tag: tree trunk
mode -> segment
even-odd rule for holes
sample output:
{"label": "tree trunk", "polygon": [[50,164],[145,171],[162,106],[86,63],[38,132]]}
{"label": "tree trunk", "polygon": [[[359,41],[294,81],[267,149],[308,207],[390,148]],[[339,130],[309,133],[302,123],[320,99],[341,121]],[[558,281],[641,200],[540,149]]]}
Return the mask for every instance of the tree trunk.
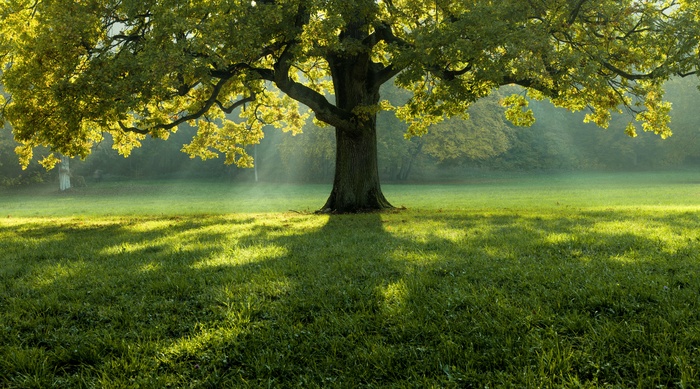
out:
{"label": "tree trunk", "polygon": [[[378,31],[375,21],[363,12],[347,16],[353,20],[347,21],[338,36],[340,43],[335,51],[328,51],[323,55],[329,66],[334,89],[335,102],[331,103],[324,95],[290,77],[295,53],[294,45],[285,47],[274,65],[274,72],[260,71],[260,77],[274,82],[278,88],[292,98],[304,104],[315,112],[316,118],[334,127],[336,132],[336,165],[332,191],[326,203],[320,211],[342,213],[372,211],[392,208],[380,189],[377,158],[376,111],[379,101],[379,87],[400,72],[400,67],[388,66],[372,60],[373,47],[383,39],[384,33]],[[301,8],[300,17],[308,16],[305,8]]]}
{"label": "tree trunk", "polygon": [[418,157],[418,156],[422,150],[424,143],[424,138],[420,138],[416,147],[414,151],[409,148],[409,156],[404,159],[401,167],[399,179],[402,181],[406,181],[411,172],[414,162]]}
{"label": "tree trunk", "polygon": [[59,187],[60,191],[64,191],[70,189],[71,187],[70,179],[70,175],[69,158],[65,156],[61,156],[60,160],[59,169]]}
{"label": "tree trunk", "polygon": [[376,131],[376,121],[369,121],[369,126],[364,130],[351,136],[346,131],[336,130],[336,162],[333,186],[330,196],[321,211],[324,212],[343,213],[368,212],[392,208],[391,204],[385,198],[381,190],[378,169]]}
{"label": "tree trunk", "polygon": [[[336,126],[336,160],[333,186],[330,196],[321,211],[339,213],[369,212],[392,208],[391,204],[385,198],[381,190],[378,169],[376,115],[372,108],[379,103],[379,84],[375,79],[375,74],[371,69],[371,59],[368,51],[352,56],[339,55],[328,59],[334,86],[336,106],[352,116],[344,127]],[[358,30],[349,29],[348,35],[358,34]]]}

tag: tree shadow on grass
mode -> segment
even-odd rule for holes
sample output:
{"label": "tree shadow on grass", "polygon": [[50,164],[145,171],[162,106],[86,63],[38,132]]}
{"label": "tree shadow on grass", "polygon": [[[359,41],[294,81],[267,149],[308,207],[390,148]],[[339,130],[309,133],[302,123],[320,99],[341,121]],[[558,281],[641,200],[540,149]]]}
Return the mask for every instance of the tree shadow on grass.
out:
{"label": "tree shadow on grass", "polygon": [[700,244],[695,213],[677,213],[653,218],[631,212],[520,215],[505,211],[495,214],[464,213],[408,213],[331,216],[285,215],[277,219],[212,217],[118,220],[99,225],[70,222],[63,226],[24,225],[0,228],[0,236],[16,236],[1,243],[11,253],[4,266],[1,298],[3,337],[0,382],[11,387],[62,383],[77,386],[334,386],[497,386],[640,385],[698,384],[691,368],[700,362],[696,350],[700,345],[698,306],[699,281],[691,275],[700,269],[697,253]]}

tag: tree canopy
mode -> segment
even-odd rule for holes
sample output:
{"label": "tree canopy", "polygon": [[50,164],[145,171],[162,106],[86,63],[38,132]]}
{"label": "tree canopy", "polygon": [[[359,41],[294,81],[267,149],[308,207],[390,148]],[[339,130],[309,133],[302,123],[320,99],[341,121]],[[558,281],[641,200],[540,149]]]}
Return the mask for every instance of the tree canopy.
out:
{"label": "tree canopy", "polygon": [[[2,103],[2,117],[11,123],[24,164],[29,160],[33,148],[43,145],[65,155],[86,156],[107,131],[112,134],[117,148],[126,155],[147,135],[165,139],[184,122],[198,126],[198,132],[183,151],[206,159],[223,153],[227,162],[247,166],[253,163],[244,146],[259,142],[264,124],[274,124],[289,131],[300,131],[307,115],[298,105],[309,107],[317,121],[336,128],[336,172],[333,192],[324,208],[335,211],[387,208],[376,175],[376,113],[389,108],[408,124],[407,136],[424,135],[428,126],[464,113],[472,103],[504,85],[523,85],[532,99],[548,98],[557,106],[576,111],[588,109],[587,120],[606,127],[613,112],[623,110],[634,114],[626,131],[635,135],[637,126],[665,137],[671,134],[668,126],[670,105],[663,100],[662,83],[673,75],[694,75],[699,63],[700,5],[696,0],[505,0],[501,1],[383,0],[146,0],[7,0],[0,4],[0,78],[8,97]],[[516,124],[529,125],[534,119],[523,94],[503,98],[507,117]],[[411,93],[411,98],[398,108],[380,100],[379,87],[390,80]],[[232,120],[228,115],[239,108],[241,120]]]}

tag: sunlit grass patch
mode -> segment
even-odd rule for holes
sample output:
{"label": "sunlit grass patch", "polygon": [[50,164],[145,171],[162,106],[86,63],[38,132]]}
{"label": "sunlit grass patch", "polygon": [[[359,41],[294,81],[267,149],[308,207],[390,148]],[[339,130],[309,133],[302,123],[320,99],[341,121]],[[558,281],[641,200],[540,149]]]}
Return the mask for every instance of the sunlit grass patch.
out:
{"label": "sunlit grass patch", "polygon": [[254,245],[233,250],[227,250],[226,252],[215,257],[205,259],[192,265],[193,269],[201,269],[207,267],[233,266],[258,262],[263,262],[267,260],[276,258],[285,255],[286,251],[283,247],[278,246]]}
{"label": "sunlit grass patch", "polygon": [[0,233],[0,387],[260,387],[606,387],[700,387],[700,279],[700,208],[681,198],[682,206],[521,206],[413,210],[365,215],[318,215],[297,212],[220,214],[216,213],[1,219]]}

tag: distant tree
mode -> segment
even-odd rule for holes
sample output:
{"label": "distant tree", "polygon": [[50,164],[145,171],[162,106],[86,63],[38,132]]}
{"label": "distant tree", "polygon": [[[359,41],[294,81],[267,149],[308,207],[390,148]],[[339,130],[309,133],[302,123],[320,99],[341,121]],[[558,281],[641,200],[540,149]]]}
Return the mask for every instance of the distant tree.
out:
{"label": "distant tree", "polygon": [[[376,112],[390,107],[380,102],[379,87],[390,80],[414,94],[404,105],[396,108],[397,116],[408,123],[407,134],[417,136],[446,117],[463,114],[471,104],[501,86],[515,84],[527,87],[529,96],[550,99],[558,106],[573,110],[592,107],[587,119],[605,127],[612,112],[622,105],[638,111],[637,119],[645,129],[666,136],[669,105],[663,102],[661,84],[673,74],[693,75],[698,63],[698,2],[686,0],[553,0],[539,1],[311,0],[119,1],[13,0],[0,3],[0,77],[10,98],[1,115],[12,123],[23,163],[27,163],[34,147],[45,145],[62,154],[85,157],[104,132],[111,132],[117,147],[126,155],[148,135],[164,139],[183,122],[198,124],[198,133],[184,150],[207,159],[223,152],[227,162],[249,167],[252,161],[244,146],[259,142],[266,122],[298,129],[305,123],[297,102],[309,107],[317,119],[335,128],[336,154],[334,186],[323,210],[345,212],[391,207],[380,189],[377,161]],[[505,99],[507,117],[521,126],[533,123],[524,95]],[[242,106],[243,123],[229,120],[224,115]],[[631,124],[625,128],[630,135],[636,130]],[[50,158],[43,161],[49,166],[57,160]]]}
{"label": "distant tree", "polygon": [[14,151],[18,144],[12,137],[11,131],[8,128],[0,129],[0,186],[12,186],[36,183],[42,182],[49,178],[50,174],[45,169],[41,168],[35,164],[27,169],[22,169],[17,159],[17,156]]}
{"label": "distant tree", "polygon": [[8,185],[11,181],[11,177],[16,173],[7,165],[11,165],[11,158],[8,158],[10,155],[16,158],[13,151],[17,144],[13,140],[9,131],[5,130],[0,132],[0,184]]}
{"label": "distant tree", "polygon": [[558,109],[548,102],[530,101],[530,105],[538,121],[529,128],[521,128],[514,131],[512,146],[507,152],[497,158],[485,161],[482,166],[500,169],[537,170],[544,169],[655,169],[670,168],[700,162],[700,128],[695,107],[700,96],[700,92],[691,78],[674,78],[664,84],[665,94],[674,107],[670,117],[674,135],[667,139],[662,139],[654,134],[637,131],[636,136],[632,139],[624,133],[631,111],[625,110],[621,113],[612,113],[608,129],[596,128],[594,124],[581,122],[585,119],[587,111],[572,113]]}
{"label": "distant tree", "polygon": [[498,94],[490,98],[485,98],[470,107],[467,111],[469,116],[468,120],[453,118],[434,125],[424,137],[426,141],[422,151],[441,162],[446,161],[456,161],[461,159],[476,160],[487,159],[502,154],[510,148],[513,129],[503,120],[503,116],[500,110]]}
{"label": "distant tree", "polygon": [[333,133],[310,122],[303,127],[303,132],[288,135],[283,137],[278,144],[277,148],[281,162],[280,170],[284,172],[285,180],[313,182],[326,181],[333,173],[333,166],[335,154]]}
{"label": "distant tree", "polygon": [[697,103],[700,99],[700,92],[693,83],[686,79],[674,78],[666,84],[666,88],[669,100],[673,103],[674,109],[671,116],[674,132],[674,136],[670,138],[668,144],[663,145],[666,152],[663,158],[671,163],[682,163],[693,162],[697,165],[700,161],[700,123],[697,112]]}
{"label": "distant tree", "polygon": [[84,175],[88,180],[104,178],[117,179],[127,178],[134,179],[160,179],[197,177],[202,178],[229,178],[244,170],[220,163],[219,161],[194,159],[181,151],[183,145],[191,141],[198,130],[187,125],[181,125],[178,131],[170,135],[167,141],[161,139],[147,138],[142,141],[142,145],[132,151],[128,158],[120,156],[110,135],[106,135],[102,141],[94,146],[89,157],[82,161],[72,160],[72,170],[78,174]]}
{"label": "distant tree", "polygon": [[380,174],[392,180],[407,180],[416,165],[426,162],[422,150],[425,142],[423,137],[412,137],[406,140],[406,134],[407,124],[396,118],[393,112],[380,112],[377,119],[378,131],[378,143]]}
{"label": "distant tree", "polygon": [[407,179],[417,161],[427,161],[440,164],[460,164],[464,162],[485,160],[501,154],[510,148],[514,129],[506,123],[499,100],[502,96],[498,92],[475,103],[466,111],[467,117],[454,117],[429,126],[427,134],[420,137],[414,137],[407,142],[404,138],[407,126],[388,112],[378,118],[380,150],[384,156],[383,163],[394,179],[403,180]]}
{"label": "distant tree", "polygon": [[59,187],[60,191],[64,191],[71,188],[71,178],[70,165],[70,161],[69,157],[65,156],[61,156],[59,164]]}

